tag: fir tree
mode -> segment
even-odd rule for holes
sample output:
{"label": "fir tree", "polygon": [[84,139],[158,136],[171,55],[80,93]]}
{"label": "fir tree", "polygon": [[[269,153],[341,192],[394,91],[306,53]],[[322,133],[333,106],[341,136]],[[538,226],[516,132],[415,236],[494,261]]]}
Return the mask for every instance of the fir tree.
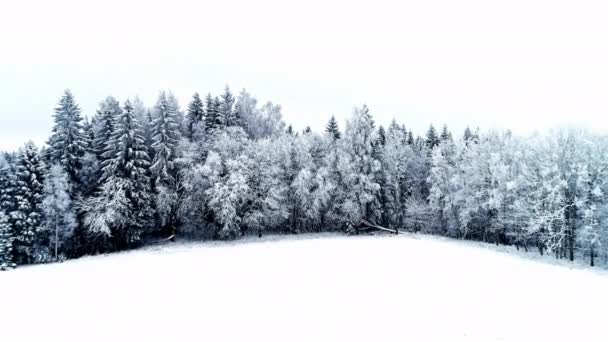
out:
{"label": "fir tree", "polygon": [[43,187],[44,164],[41,159],[38,150],[32,142],[28,142],[20,151],[17,163],[17,185],[15,193],[15,197],[17,202],[17,208],[12,214],[15,224],[15,233],[20,261],[24,262],[31,263],[33,254],[33,248],[40,228],[41,214],[41,207]]}
{"label": "fir tree", "polygon": [[[93,146],[99,162],[103,164],[105,160],[111,157],[111,149],[112,147],[110,143],[112,134],[114,130],[114,123],[119,114],[123,111],[119,103],[114,97],[109,96],[101,103],[95,118],[95,122]],[[109,156],[108,154],[108,150],[110,150]]]}
{"label": "fir tree", "polygon": [[341,138],[341,134],[339,130],[338,124],[335,118],[336,117],[332,115],[326,127],[326,133],[327,133],[334,139],[332,140],[337,140]]}
{"label": "fir tree", "polygon": [[203,107],[203,103],[198,93],[195,93],[193,96],[192,101],[189,103],[186,116],[186,130],[187,138],[192,142],[196,130],[199,124],[204,121],[205,112]]}
{"label": "fir tree", "polygon": [[58,107],[55,108],[54,125],[51,136],[48,142],[48,160],[52,163],[58,163],[62,165],[68,174],[71,181],[77,184],[79,175],[81,168],[81,158],[85,151],[86,143],[82,128],[82,122],[81,111],[70,91],[66,90],[59,103]]}

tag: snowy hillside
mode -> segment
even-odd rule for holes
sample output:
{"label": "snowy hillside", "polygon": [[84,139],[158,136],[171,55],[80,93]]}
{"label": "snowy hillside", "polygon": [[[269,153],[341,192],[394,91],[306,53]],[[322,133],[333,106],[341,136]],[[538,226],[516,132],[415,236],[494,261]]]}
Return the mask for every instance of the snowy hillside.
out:
{"label": "snowy hillside", "polygon": [[296,238],[247,239],[239,242],[165,246],[107,256],[91,257],[59,264],[25,267],[0,274],[0,292],[3,296],[0,324],[0,341],[306,341],[606,341],[605,313],[599,310],[608,307],[608,276],[602,273],[547,264],[458,242],[408,236],[349,237],[321,234]]}

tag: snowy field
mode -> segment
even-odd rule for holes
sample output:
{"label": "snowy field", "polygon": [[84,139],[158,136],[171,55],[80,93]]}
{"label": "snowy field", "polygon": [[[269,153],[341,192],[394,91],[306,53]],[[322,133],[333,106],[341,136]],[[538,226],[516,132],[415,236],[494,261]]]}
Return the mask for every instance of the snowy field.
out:
{"label": "snowy field", "polygon": [[403,236],[350,237],[322,234],[295,238],[273,237],[259,240],[251,238],[231,243],[185,244],[149,248],[110,256],[90,257],[61,264],[26,267],[0,274],[0,291],[3,297],[0,313],[0,341],[261,341],[587,341],[607,341],[608,276],[605,272],[571,268],[532,260],[467,243],[423,237]]}

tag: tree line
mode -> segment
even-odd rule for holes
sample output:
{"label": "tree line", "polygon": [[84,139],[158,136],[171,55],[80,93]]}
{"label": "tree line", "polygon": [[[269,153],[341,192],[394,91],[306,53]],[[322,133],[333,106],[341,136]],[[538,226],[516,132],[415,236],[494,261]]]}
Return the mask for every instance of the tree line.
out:
{"label": "tree line", "polygon": [[591,265],[608,256],[605,244],[608,222],[604,179],[608,178],[607,137],[574,130],[564,130],[524,137],[514,136],[510,131],[483,133],[469,129],[454,137],[445,125],[439,133],[432,125],[423,137],[394,120],[386,128],[376,124],[368,107],[355,108],[343,131],[333,115],[320,135],[308,127],[299,133],[283,122],[280,106],[269,102],[261,104],[244,89],[236,97],[227,86],[219,97],[194,95],[184,111],[171,93],[161,92],[154,106],[148,108],[137,98],[121,103],[111,95],[102,101],[94,116],[84,117],[72,93],[66,90],[55,109],[53,131],[45,146],[39,148],[30,141],[16,152],[4,152],[0,160],[0,269],[10,269],[19,264],[41,263],[122,250],[178,237],[186,239],[236,239],[247,234],[337,231],[358,235],[363,224],[495,243],[552,254],[559,258],[587,257]]}

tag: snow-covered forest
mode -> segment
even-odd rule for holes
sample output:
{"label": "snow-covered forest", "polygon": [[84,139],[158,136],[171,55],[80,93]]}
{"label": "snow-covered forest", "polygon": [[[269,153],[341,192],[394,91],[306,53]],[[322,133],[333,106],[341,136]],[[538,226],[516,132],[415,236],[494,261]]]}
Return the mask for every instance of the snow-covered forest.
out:
{"label": "snow-covered forest", "polygon": [[458,132],[432,127],[422,136],[408,130],[406,117],[403,124],[395,120],[385,127],[373,121],[373,111],[365,106],[355,109],[345,126],[328,116],[325,132],[297,131],[283,121],[280,104],[260,103],[244,89],[236,96],[228,87],[218,96],[195,94],[183,110],[171,93],[161,92],[154,106],[147,107],[139,98],[120,100],[108,96],[91,116],[82,113],[74,96],[67,90],[57,103],[51,136],[43,147],[29,142],[17,151],[3,153],[0,162],[0,269],[9,269],[21,264],[43,263],[126,249],[176,238],[198,240],[238,238],[246,234],[323,232],[332,231],[361,235],[372,229],[416,232],[509,245],[534,253],[569,259],[584,258],[593,266],[608,259],[608,200],[606,180],[608,176],[608,141],[606,137],[577,130],[563,130],[523,137],[508,132],[483,132],[478,129]]}

